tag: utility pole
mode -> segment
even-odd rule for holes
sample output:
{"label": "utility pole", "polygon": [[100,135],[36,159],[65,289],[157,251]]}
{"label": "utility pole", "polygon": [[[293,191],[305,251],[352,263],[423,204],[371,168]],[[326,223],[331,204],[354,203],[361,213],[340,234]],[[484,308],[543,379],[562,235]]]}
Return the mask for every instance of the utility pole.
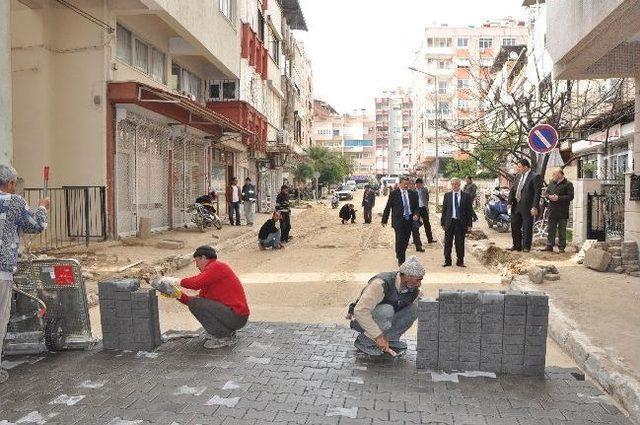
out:
{"label": "utility pole", "polygon": [[436,208],[439,204],[439,136],[438,132],[439,124],[439,116],[438,93],[439,88],[438,85],[438,76],[433,74],[428,73],[414,67],[409,67],[410,70],[423,74],[434,79],[435,101],[435,196]]}
{"label": "utility pole", "polygon": [[0,164],[11,165],[13,157],[12,111],[12,80],[11,57],[11,1],[0,1]]}

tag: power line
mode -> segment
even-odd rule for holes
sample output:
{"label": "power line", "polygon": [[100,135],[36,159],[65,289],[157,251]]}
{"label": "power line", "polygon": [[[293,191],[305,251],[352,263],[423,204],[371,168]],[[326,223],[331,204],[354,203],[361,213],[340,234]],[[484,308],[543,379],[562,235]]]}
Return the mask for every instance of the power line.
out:
{"label": "power line", "polygon": [[74,5],[65,0],[54,0],[64,6],[91,22],[106,30],[110,34],[114,33],[115,29],[107,23],[85,11]]}

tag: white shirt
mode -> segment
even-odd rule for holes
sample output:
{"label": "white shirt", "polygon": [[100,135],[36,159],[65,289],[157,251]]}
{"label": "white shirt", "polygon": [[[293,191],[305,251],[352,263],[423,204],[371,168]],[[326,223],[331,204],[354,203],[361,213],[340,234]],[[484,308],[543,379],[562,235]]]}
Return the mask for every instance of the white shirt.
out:
{"label": "white shirt", "polygon": [[239,196],[239,189],[237,185],[232,185],[232,202],[238,202],[240,201]]}
{"label": "white shirt", "polygon": [[452,192],[452,217],[453,219],[457,219],[459,218],[456,203],[456,195],[457,193],[457,197],[458,207],[461,201],[461,193],[462,192],[458,191],[456,192]]}

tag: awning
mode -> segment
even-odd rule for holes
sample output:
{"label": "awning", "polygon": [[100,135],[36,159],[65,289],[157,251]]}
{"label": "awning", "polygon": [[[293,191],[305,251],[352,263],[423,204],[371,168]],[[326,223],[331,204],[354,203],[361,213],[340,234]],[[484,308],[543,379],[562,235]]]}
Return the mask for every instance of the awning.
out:
{"label": "awning", "polygon": [[113,82],[108,84],[108,95],[109,101],[118,104],[135,104],[165,116],[178,122],[201,130],[205,132],[219,137],[223,134],[231,132],[250,136],[255,134],[218,113],[195,101],[173,93],[138,82]]}

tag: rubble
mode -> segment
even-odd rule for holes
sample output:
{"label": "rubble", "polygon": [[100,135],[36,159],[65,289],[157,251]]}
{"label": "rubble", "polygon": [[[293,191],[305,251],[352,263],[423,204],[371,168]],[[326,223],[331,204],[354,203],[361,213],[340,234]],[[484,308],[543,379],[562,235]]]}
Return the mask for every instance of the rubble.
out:
{"label": "rubble", "polygon": [[580,252],[577,257],[578,264],[582,264],[594,270],[605,272],[631,275],[636,272],[640,272],[639,250],[637,242],[633,241],[624,241],[620,238],[612,238],[606,242],[591,240],[585,241]]}
{"label": "rubble", "polygon": [[156,247],[162,249],[180,250],[184,248],[185,246],[185,242],[180,240],[164,239],[156,243]]}
{"label": "rubble", "polygon": [[606,272],[610,263],[612,259],[612,256],[609,252],[599,248],[594,247],[586,251],[584,261],[584,265],[590,269],[602,272]]}
{"label": "rubble", "polygon": [[528,276],[530,281],[535,284],[542,284],[544,280],[545,274],[543,269],[537,266],[533,266],[529,269],[528,274]]}
{"label": "rubble", "polygon": [[483,240],[488,239],[487,235],[481,230],[476,229],[472,229],[467,233],[466,237],[470,240]]}

